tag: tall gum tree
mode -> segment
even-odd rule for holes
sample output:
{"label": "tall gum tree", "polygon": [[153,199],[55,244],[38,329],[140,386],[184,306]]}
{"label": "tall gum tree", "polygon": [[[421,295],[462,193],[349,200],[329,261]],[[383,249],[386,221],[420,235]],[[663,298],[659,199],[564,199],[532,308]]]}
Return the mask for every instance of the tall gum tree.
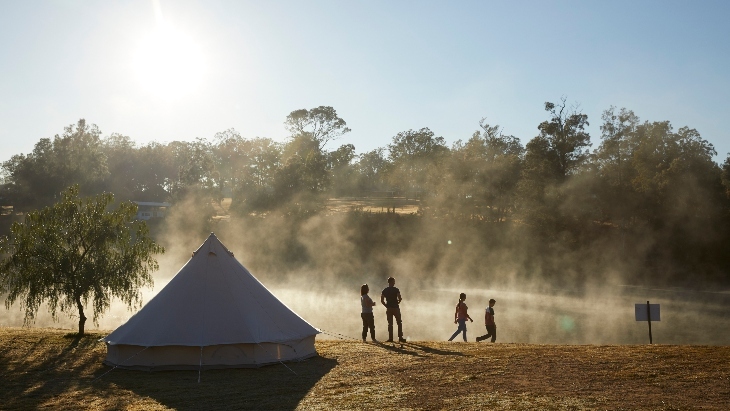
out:
{"label": "tall gum tree", "polygon": [[307,135],[316,142],[319,149],[323,149],[329,141],[336,139],[352,130],[347,127],[345,120],[339,117],[335,109],[330,106],[320,106],[309,110],[305,109],[301,109],[293,111],[288,115],[284,124],[293,137]]}
{"label": "tall gum tree", "polygon": [[10,236],[0,236],[0,277],[0,293],[6,294],[6,308],[18,301],[25,312],[25,325],[33,322],[42,303],[46,302],[55,321],[59,311],[71,315],[75,311],[79,312],[78,333],[83,336],[86,319],[85,307],[90,304],[95,325],[101,314],[109,308],[112,298],[119,298],[131,308],[141,305],[140,288],[154,284],[150,272],[159,269],[153,254],[164,253],[164,248],[149,238],[147,226],[143,221],[133,221],[137,206],[129,202],[121,203],[116,210],[108,210],[114,196],[107,193],[80,199],[78,186],[72,186],[61,194],[61,201],[42,210],[30,212],[22,223],[13,223]]}
{"label": "tall gum tree", "polygon": [[450,171],[452,177],[445,182],[460,194],[451,196],[457,198],[457,204],[461,203],[464,209],[469,209],[470,216],[495,222],[503,222],[508,213],[512,209],[516,187],[520,177],[524,148],[517,137],[502,134],[499,126],[490,126],[483,118],[479,124],[482,131],[476,131],[468,141],[464,143],[460,140],[455,143],[452,152]]}
{"label": "tall gum tree", "polygon": [[410,130],[401,132],[392,138],[392,143],[388,145],[389,159],[392,164],[392,168],[390,177],[393,185],[402,191],[423,192],[433,191],[443,177],[443,171],[444,161],[449,153],[449,149],[445,144],[444,137],[436,136],[429,128],[423,128],[419,130]]}
{"label": "tall gum tree", "polygon": [[83,118],[76,123],[65,127],[64,133],[53,138],[43,138],[35,144],[33,151],[27,155],[16,155],[1,165],[8,178],[10,197],[16,209],[24,211],[40,208],[54,203],[57,199],[57,194],[72,184],[80,184],[83,191],[88,193],[97,184],[104,180],[109,174],[106,156],[102,150],[101,132],[96,125],[87,123]]}
{"label": "tall gum tree", "polygon": [[549,148],[553,153],[557,162],[556,166],[561,180],[565,180],[567,176],[574,172],[588,156],[588,148],[591,144],[589,135],[585,129],[589,125],[587,115],[577,111],[575,107],[568,107],[564,96],[559,103],[545,102],[545,110],[551,114],[550,120],[542,122],[538,127],[540,132],[539,136],[548,142]]}

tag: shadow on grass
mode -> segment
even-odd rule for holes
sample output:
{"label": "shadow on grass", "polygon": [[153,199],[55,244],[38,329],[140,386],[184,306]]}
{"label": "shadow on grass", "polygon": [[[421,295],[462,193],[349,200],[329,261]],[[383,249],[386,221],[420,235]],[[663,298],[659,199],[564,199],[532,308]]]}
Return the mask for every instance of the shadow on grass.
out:
{"label": "shadow on grass", "polygon": [[337,360],[318,357],[299,362],[287,363],[288,368],[280,364],[253,369],[203,370],[199,384],[197,371],[146,372],[115,369],[102,365],[106,350],[104,344],[97,341],[101,335],[88,334],[81,337],[74,335],[19,333],[0,347],[0,378],[2,382],[0,389],[0,410],[73,409],[94,409],[117,410],[127,409],[131,404],[145,402],[148,409],[164,407],[180,410],[235,410],[262,409],[293,410],[318,381],[337,365]]}
{"label": "shadow on grass", "polygon": [[401,354],[411,355],[417,357],[421,356],[421,354],[413,350],[409,347],[403,343],[399,343],[379,342],[378,346],[387,350]]}
{"label": "shadow on grass", "polygon": [[81,335],[77,333],[68,333],[63,336],[64,339],[72,341],[71,342],[67,349],[75,349],[81,342],[84,338],[85,336]]}
{"label": "shadow on grass", "polygon": [[409,342],[404,344],[412,346],[429,354],[437,355],[458,356],[466,356],[462,352],[454,351],[450,351],[438,349],[419,344],[411,343]]}
{"label": "shadow on grass", "polygon": [[392,343],[382,342],[377,344],[382,348],[396,353],[409,355],[417,357],[421,357],[425,354],[447,356],[466,356],[461,352],[444,350],[435,348],[420,344],[416,344],[411,342],[402,343],[398,342]]}
{"label": "shadow on grass", "polygon": [[[318,357],[314,357],[304,361],[291,363],[266,366],[258,369],[239,369],[203,370],[198,383],[198,371],[169,371],[147,372],[116,369],[93,383],[94,388],[107,391],[111,393],[118,389],[133,391],[138,398],[150,398],[167,407],[178,410],[294,410],[300,402],[321,378],[337,365],[337,360]],[[108,370],[100,370],[99,377]]]}
{"label": "shadow on grass", "polygon": [[47,402],[70,391],[77,390],[82,383],[80,375],[100,367],[99,358],[94,351],[98,351],[98,341],[99,335],[89,334],[82,336],[74,335],[64,336],[48,334],[39,338],[37,334],[17,334],[0,352],[0,379],[2,379],[0,410],[10,410],[37,409]]}

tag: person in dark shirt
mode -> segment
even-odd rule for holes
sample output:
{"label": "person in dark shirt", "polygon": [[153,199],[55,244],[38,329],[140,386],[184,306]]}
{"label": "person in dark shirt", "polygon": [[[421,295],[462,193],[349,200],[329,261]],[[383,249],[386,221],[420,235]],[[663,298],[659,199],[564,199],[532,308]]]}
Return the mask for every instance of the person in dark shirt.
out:
{"label": "person in dark shirt", "polygon": [[496,340],[496,324],[494,320],[494,311],[493,307],[496,302],[494,299],[489,299],[489,305],[485,311],[485,326],[488,334],[475,338],[477,342],[485,340],[491,337],[491,341],[493,344]]}
{"label": "person in dark shirt", "polygon": [[393,342],[393,318],[395,318],[398,328],[398,334],[399,342],[406,342],[406,338],[403,338],[401,314],[400,312],[399,305],[402,299],[399,289],[395,287],[395,280],[392,276],[387,279],[389,286],[384,289],[381,294],[381,303],[386,307],[386,311],[388,326],[389,337],[388,342]]}

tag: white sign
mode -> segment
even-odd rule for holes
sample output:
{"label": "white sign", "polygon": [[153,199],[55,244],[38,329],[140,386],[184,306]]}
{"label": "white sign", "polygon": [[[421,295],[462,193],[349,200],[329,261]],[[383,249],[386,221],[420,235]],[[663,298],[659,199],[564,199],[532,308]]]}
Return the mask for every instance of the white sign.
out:
{"label": "white sign", "polygon": [[660,304],[648,304],[650,310],[647,310],[647,303],[641,303],[639,304],[635,304],[635,315],[636,321],[649,321],[649,313],[652,321],[660,321]]}

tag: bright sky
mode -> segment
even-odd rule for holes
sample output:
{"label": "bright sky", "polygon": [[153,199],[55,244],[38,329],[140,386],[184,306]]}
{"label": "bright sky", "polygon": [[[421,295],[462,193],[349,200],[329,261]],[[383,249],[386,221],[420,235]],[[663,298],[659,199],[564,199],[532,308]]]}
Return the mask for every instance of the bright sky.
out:
{"label": "bright sky", "polygon": [[326,148],[352,142],[358,153],[386,146],[399,131],[428,127],[450,144],[459,139],[468,139],[483,117],[526,143],[537,134],[537,125],[548,117],[543,108],[544,101],[558,102],[562,95],[588,115],[594,148],[600,141],[601,113],[612,105],[631,109],[644,121],[670,120],[676,129],[687,124],[716,146],[720,163],[730,151],[727,122],[730,103],[730,2],[722,1],[378,1],[204,1],[166,0],[90,1],[70,0],[22,1],[0,0],[0,162],[20,153],[29,153],[38,139],[63,133],[63,128],[81,118],[98,125],[105,136],[115,132],[127,135],[140,144],[213,137],[216,132],[234,128],[245,137],[269,137],[283,142],[287,134],[282,122],[293,109],[332,105],[353,131]]}

